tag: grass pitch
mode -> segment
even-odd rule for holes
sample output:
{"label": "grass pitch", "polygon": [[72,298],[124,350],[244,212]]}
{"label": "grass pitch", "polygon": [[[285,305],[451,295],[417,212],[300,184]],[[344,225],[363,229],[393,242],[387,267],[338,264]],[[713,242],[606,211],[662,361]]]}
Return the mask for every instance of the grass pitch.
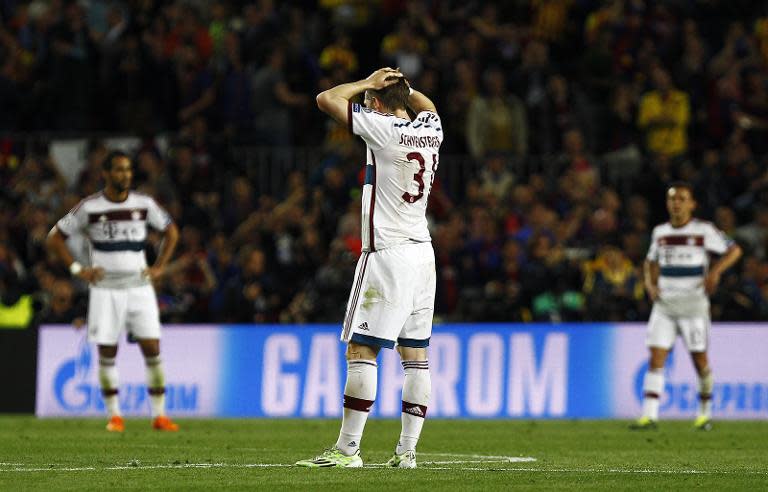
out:
{"label": "grass pitch", "polygon": [[625,421],[503,421],[427,420],[418,451],[418,470],[385,469],[381,466],[390,456],[399,432],[399,420],[369,420],[363,442],[364,469],[306,469],[289,466],[298,459],[311,457],[336,441],[339,423],[332,420],[181,420],[182,432],[164,435],[151,430],[148,419],[128,419],[126,433],[117,436],[103,430],[105,421],[90,419],[36,419],[32,417],[2,416],[0,420],[0,490],[149,490],[341,490],[347,488],[371,490],[494,490],[514,488],[536,490],[575,489],[654,489],[765,490],[768,486],[768,422],[717,422],[712,432],[694,432],[687,421],[663,421],[658,431],[630,432]]}

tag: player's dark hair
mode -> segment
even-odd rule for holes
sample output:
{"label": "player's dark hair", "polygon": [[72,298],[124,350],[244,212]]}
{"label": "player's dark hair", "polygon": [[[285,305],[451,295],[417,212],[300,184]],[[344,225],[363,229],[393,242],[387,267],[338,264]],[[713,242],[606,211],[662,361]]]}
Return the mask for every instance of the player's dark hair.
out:
{"label": "player's dark hair", "polygon": [[674,181],[669,184],[667,188],[667,192],[668,191],[673,188],[678,189],[685,189],[689,191],[691,197],[695,199],[695,195],[694,188],[692,184],[686,181]]}
{"label": "player's dark hair", "polygon": [[371,95],[375,96],[382,104],[385,108],[392,111],[400,109],[406,109],[409,92],[408,85],[403,77],[399,77],[399,80],[395,83],[380,90],[370,90]]}
{"label": "player's dark hair", "polygon": [[120,158],[130,158],[125,152],[118,150],[112,150],[106,157],[102,162],[102,169],[105,171],[111,171],[112,165],[115,159]]}

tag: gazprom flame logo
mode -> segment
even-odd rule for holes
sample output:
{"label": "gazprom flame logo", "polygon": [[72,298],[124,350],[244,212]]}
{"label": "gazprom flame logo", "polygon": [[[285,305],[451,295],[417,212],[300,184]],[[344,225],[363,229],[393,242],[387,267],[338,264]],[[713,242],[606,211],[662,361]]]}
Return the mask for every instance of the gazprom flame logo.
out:
{"label": "gazprom flame logo", "polygon": [[[91,414],[103,412],[105,408],[98,382],[92,377],[95,353],[90,345],[83,341],[74,357],[64,360],[55,373],[53,381],[53,389],[56,401],[64,411],[70,414]],[[199,409],[199,385],[193,382],[188,383],[171,383],[166,385],[166,407],[169,411],[193,413]],[[149,412],[149,401],[146,383],[138,382],[135,380],[120,384],[120,408],[128,414],[145,414]]]}
{"label": "gazprom flame logo", "polygon": [[[636,397],[639,402],[643,402],[644,393],[643,388],[644,378],[649,366],[647,361],[640,366],[635,374],[634,381],[634,392]],[[670,378],[672,370],[674,366],[674,361],[673,352],[670,352],[667,362],[664,368],[665,378],[665,385],[661,395],[660,396],[663,400],[665,394],[669,393],[671,389]]]}
{"label": "gazprom flame logo", "polygon": [[54,392],[56,399],[63,409],[73,412],[78,412],[87,409],[92,403],[92,389],[87,377],[92,365],[92,351],[88,343],[82,343],[78,353],[74,358],[65,360],[56,373],[54,380]]}

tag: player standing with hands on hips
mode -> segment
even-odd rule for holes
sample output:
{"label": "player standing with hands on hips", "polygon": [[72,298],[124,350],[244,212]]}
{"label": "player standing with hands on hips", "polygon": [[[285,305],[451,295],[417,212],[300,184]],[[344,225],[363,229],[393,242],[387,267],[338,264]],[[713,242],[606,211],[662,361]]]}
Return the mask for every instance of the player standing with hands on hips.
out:
{"label": "player standing with hands on hips", "polygon": [[[436,283],[435,260],[426,218],[427,201],[438,165],[438,152],[443,139],[441,121],[431,100],[421,93],[411,88],[398,69],[381,68],[364,80],[339,85],[317,95],[318,107],[364,140],[367,148],[367,159],[362,201],[362,254],[358,261],[341,334],[342,341],[346,342],[347,376],[344,392],[343,420],[337,443],[318,457],[297,462],[300,467],[361,467],[360,442],[369,411],[375,400],[377,387],[377,355],[381,348],[393,349],[396,343],[405,373],[402,394],[401,433],[394,454],[387,464],[399,468],[416,468],[415,448],[426,416],[431,390],[427,353],[432,326]],[[352,97],[364,92],[364,106],[351,102]],[[415,118],[411,121],[406,108],[413,110]]]}
{"label": "player standing with hands on hips", "polygon": [[[707,355],[710,330],[709,295],[714,293],[724,272],[738,261],[742,253],[741,248],[728,238],[711,223],[693,218],[696,203],[691,185],[682,181],[668,187],[666,200],[670,221],[654,228],[650,246],[644,266],[644,280],[647,293],[654,303],[648,324],[646,343],[650,350],[649,366],[643,382],[643,415],[630,427],[635,430],[653,429],[657,427],[660,398],[664,391],[664,365],[679,333],[692,357],[698,375],[700,406],[693,426],[699,430],[711,430],[711,402],[713,379]],[[709,252],[720,255],[719,259],[709,266]]]}
{"label": "player standing with hands on hips", "polygon": [[[123,433],[125,426],[119,407],[118,392],[118,375],[115,363],[119,337],[126,329],[137,340],[145,359],[153,428],[162,431],[178,431],[178,426],[165,415],[164,374],[160,357],[160,328],[159,311],[154,289],[151,281],[160,277],[175,248],[178,238],[178,230],[167,213],[149,196],[130,190],[132,179],[132,166],[129,157],[122,152],[114,151],[109,154],[102,165],[102,175],[106,185],[102,191],[84,199],[56,224],[49,234],[47,244],[50,253],[66,264],[72,274],[89,283],[88,339],[98,345],[99,359],[99,378],[106,407],[110,415],[107,431]],[[89,239],[91,267],[84,266],[74,260],[65,243],[67,236],[80,232]],[[163,232],[163,242],[155,264],[148,268],[144,251],[148,225]]]}

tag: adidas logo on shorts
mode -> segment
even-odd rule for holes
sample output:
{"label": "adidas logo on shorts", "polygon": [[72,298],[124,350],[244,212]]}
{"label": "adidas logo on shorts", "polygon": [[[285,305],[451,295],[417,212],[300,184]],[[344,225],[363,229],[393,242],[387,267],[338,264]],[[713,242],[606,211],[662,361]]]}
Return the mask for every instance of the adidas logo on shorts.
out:
{"label": "adidas logo on shorts", "polygon": [[359,330],[365,331],[369,331],[369,330],[367,322],[363,322],[356,328]]}

